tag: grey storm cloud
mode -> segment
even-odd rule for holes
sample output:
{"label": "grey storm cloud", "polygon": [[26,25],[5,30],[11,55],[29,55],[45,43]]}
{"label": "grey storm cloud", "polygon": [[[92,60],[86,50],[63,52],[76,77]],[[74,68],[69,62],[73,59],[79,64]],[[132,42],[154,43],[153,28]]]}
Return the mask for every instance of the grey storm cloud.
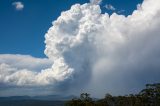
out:
{"label": "grey storm cloud", "polygon": [[[104,95],[104,93],[109,92],[116,94],[123,94],[129,92],[135,92],[139,90],[144,84],[149,83],[156,82],[160,81],[160,54],[160,47],[159,49],[160,41],[160,17],[160,0],[144,0],[142,4],[138,6],[137,10],[134,10],[132,14],[126,17],[124,15],[120,15],[113,13],[110,17],[107,13],[103,14],[101,12],[100,6],[95,3],[87,3],[82,5],[78,4],[73,5],[70,10],[61,13],[57,20],[53,21],[53,25],[48,31],[45,36],[46,47],[44,52],[49,59],[54,64],[51,66],[46,68],[39,71],[33,71],[32,68],[28,64],[29,69],[27,68],[22,68],[18,69],[15,67],[19,67],[22,65],[17,65],[10,63],[5,62],[0,59],[1,64],[0,67],[0,82],[5,84],[19,86],[52,86],[55,88],[61,89],[65,92],[79,93],[85,91],[97,96]],[[24,62],[23,67],[26,66]],[[65,90],[63,89],[65,86]]]}

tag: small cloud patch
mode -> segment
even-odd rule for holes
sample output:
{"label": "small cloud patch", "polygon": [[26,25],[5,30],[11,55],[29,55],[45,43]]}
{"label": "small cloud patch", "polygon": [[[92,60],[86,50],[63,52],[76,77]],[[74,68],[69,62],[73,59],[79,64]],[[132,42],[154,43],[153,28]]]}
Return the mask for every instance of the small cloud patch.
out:
{"label": "small cloud patch", "polygon": [[19,10],[23,10],[24,8],[24,4],[23,3],[18,1],[19,2],[13,2],[12,4],[15,8],[15,9],[19,11]]}

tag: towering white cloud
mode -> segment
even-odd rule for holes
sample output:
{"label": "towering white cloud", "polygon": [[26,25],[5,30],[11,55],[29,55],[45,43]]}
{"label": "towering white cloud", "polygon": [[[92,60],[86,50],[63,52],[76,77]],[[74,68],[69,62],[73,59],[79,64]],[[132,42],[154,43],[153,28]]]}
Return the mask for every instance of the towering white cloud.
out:
{"label": "towering white cloud", "polygon": [[158,47],[160,38],[159,31],[160,23],[160,19],[158,18],[160,14],[160,0],[145,0],[132,15],[126,17],[122,15],[118,15],[115,13],[110,16],[106,13],[107,14],[101,14],[101,10],[99,5],[91,4],[85,4],[81,5],[77,4],[72,6],[70,10],[63,12],[57,20],[53,22],[53,27],[51,27],[46,35],[46,47],[45,54],[50,58],[54,60],[55,64],[59,65],[53,65],[51,70],[56,72],[59,76],[64,75],[61,79],[66,78],[63,80],[69,79],[69,84],[74,84],[73,92],[77,85],[83,86],[84,82],[89,85],[85,88],[85,87],[80,90],[85,89],[92,92],[91,89],[93,89],[94,94],[96,90],[99,95],[101,90],[103,94],[108,90],[116,94],[121,92],[122,93],[129,92],[130,89],[135,88],[132,86],[137,86],[133,91],[137,89],[146,83],[155,82],[160,80],[158,75],[160,66],[159,57],[154,54],[159,54],[160,50]]}
{"label": "towering white cloud", "polygon": [[[80,92],[84,90],[91,92],[96,95],[104,94],[104,92],[110,91],[116,94],[120,93],[124,93],[137,90],[142,85],[146,83],[155,82],[160,80],[159,76],[160,72],[160,56],[159,58],[160,50],[159,46],[160,44],[160,29],[160,18],[159,20],[160,12],[160,0],[144,0],[142,4],[138,6],[138,9],[133,12],[133,14],[126,17],[122,15],[118,15],[115,13],[110,16],[106,13],[107,14],[101,14],[100,6],[96,3],[82,4],[84,5],[77,4],[73,5],[70,10],[61,13],[57,20],[53,21],[53,26],[49,29],[45,36],[45,40],[46,46],[45,53],[54,63],[51,68],[45,69],[39,72],[25,69],[21,70],[16,69],[5,64],[1,64],[0,70],[1,74],[0,79],[1,83],[7,83],[17,85],[27,85],[31,86],[40,85],[52,85],[56,87],[62,87],[64,86],[73,92]],[[79,89],[75,88],[78,87]]]}

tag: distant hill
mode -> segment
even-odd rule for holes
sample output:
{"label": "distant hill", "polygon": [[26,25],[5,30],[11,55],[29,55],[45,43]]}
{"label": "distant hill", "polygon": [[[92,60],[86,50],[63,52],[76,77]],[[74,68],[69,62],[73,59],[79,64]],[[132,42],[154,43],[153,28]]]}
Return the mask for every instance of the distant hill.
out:
{"label": "distant hill", "polygon": [[51,100],[52,102],[53,100],[56,101],[54,100],[58,101],[56,100],[61,101],[69,100],[76,97],[77,96],[69,95],[71,96],[67,96],[53,95],[48,95],[46,96],[16,96],[4,97],[0,97],[0,101],[3,100],[42,100],[46,101],[44,100],[49,101]]}
{"label": "distant hill", "polygon": [[4,97],[0,97],[0,106],[64,106],[65,102],[65,101],[69,100],[73,98],[75,98],[75,96],[71,95],[72,96],[68,96],[52,95],[49,95],[45,96],[16,96]]}
{"label": "distant hill", "polygon": [[41,100],[0,100],[0,106],[64,106],[65,102],[66,101],[49,101],[45,100],[47,101]]}

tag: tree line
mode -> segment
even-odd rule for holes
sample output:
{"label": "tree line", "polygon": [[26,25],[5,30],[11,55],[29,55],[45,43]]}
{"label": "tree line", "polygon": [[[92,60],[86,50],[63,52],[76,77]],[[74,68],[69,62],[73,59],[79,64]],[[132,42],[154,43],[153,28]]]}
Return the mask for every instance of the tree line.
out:
{"label": "tree line", "polygon": [[91,95],[87,93],[82,93],[79,98],[75,98],[71,100],[67,101],[65,105],[68,106],[160,106],[160,83],[157,83],[153,84],[146,84],[146,87],[143,89],[137,94],[131,94],[123,96],[113,96],[110,94],[106,94],[104,98],[96,100],[95,100],[89,96]]}

